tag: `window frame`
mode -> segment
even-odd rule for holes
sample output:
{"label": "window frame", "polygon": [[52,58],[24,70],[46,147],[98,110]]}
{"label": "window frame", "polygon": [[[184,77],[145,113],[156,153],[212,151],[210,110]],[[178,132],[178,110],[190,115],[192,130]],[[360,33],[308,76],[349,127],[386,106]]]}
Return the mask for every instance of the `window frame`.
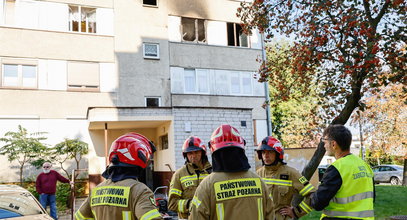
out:
{"label": "window frame", "polygon": [[[68,30],[69,32],[78,33],[97,34],[97,27],[96,29],[97,20],[95,20],[95,32],[88,32],[89,27],[89,23],[88,16],[85,17],[85,32],[83,32],[81,27],[82,19],[82,8],[91,9],[95,11],[95,15],[97,12],[97,8],[85,6],[68,4],[69,14],[69,23]],[[73,28],[73,19],[71,19],[71,7],[77,7],[78,9],[79,18],[78,25],[78,31],[74,31]],[[95,17],[97,16],[96,14]]]}
{"label": "window frame", "polygon": [[[144,100],[145,100],[145,107],[161,107],[161,97],[157,96],[146,96]],[[147,99],[158,99],[158,106],[148,106],[147,103]]]}
{"label": "window frame", "polygon": [[[204,44],[207,44],[207,21],[206,19],[198,18],[185,17],[181,17],[180,25],[181,37],[181,42]],[[184,26],[182,20],[185,19],[192,19],[194,20],[194,24],[195,40],[193,41],[184,40],[183,34],[184,32]],[[198,20],[202,20],[204,23],[204,41],[199,41],[199,25]]]}
{"label": "window frame", "polygon": [[156,0],[156,4],[155,5],[149,4],[144,3],[144,0],[142,0],[142,5],[146,7],[152,7],[157,8],[159,3],[158,4],[159,0]]}
{"label": "window frame", "polygon": [[[252,74],[249,72],[243,72],[231,71],[230,74],[230,95],[247,96],[253,96],[254,88]],[[250,79],[250,93],[243,93],[243,80],[245,79],[245,75],[249,75],[251,76],[247,78]],[[233,92],[233,88],[232,90],[234,84],[232,82],[232,78],[237,75],[238,75],[239,81],[239,93]]]}
{"label": "window frame", "polygon": [[[209,77],[209,70],[207,69],[186,68],[184,68],[184,69],[183,76],[183,80],[184,86],[183,84],[184,90],[184,94],[210,94]],[[195,84],[194,91],[186,91],[186,88],[185,71],[187,70],[191,71],[192,69],[194,73]],[[203,69],[206,73],[206,92],[199,92],[199,85],[198,78],[198,74],[197,70],[199,71],[203,71]]]}
{"label": "window frame", "polygon": [[[1,70],[0,68],[1,73],[0,86],[2,88],[7,88],[26,89],[38,89],[38,63],[34,61],[33,62],[27,61],[29,62],[20,61],[22,62],[15,61],[17,62],[10,62],[6,61],[5,63],[4,61],[0,63],[1,65]],[[5,70],[5,65],[16,65],[17,67],[17,84],[16,86],[12,85],[6,85],[4,84]],[[23,67],[24,66],[31,66],[35,67],[35,85],[33,86],[24,86]]]}
{"label": "window frame", "polygon": [[[237,35],[236,25],[239,25],[241,29],[241,24],[239,23],[228,22],[226,23],[227,35],[227,46],[231,46],[245,48],[251,48],[251,39],[250,35],[246,35],[247,37],[247,47],[241,45],[243,44],[240,42],[240,38],[239,35]],[[231,24],[233,25],[233,31],[234,45],[229,45],[229,30],[228,25]],[[236,43],[239,42],[239,45]]]}
{"label": "window frame", "polygon": [[[148,59],[154,59],[159,60],[160,58],[160,44],[158,43],[143,42],[143,58]],[[157,56],[150,56],[146,55],[145,48],[146,45],[155,45],[157,49]]]}

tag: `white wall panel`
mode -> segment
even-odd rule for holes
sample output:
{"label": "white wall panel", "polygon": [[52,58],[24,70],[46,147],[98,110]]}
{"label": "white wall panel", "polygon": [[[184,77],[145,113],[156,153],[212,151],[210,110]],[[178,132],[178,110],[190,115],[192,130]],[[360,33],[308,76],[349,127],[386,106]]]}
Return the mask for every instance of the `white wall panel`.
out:
{"label": "white wall panel", "polygon": [[115,64],[113,63],[100,63],[100,91],[103,92],[114,92],[117,90],[118,86],[118,77],[119,77],[115,68]]}
{"label": "white wall panel", "polygon": [[68,31],[69,29],[68,20],[69,22],[69,8],[67,4],[56,3],[39,1],[38,3],[39,5],[39,28],[42,29],[57,31]]}
{"label": "white wall panel", "polygon": [[207,21],[207,40],[209,45],[218,45],[227,46],[227,33],[226,22],[216,21]]}
{"label": "white wall panel", "polygon": [[4,0],[0,0],[0,25],[4,24]]}
{"label": "white wall panel", "polygon": [[97,8],[96,11],[96,32],[97,34],[108,35],[114,35],[114,14],[113,9],[103,8]]}
{"label": "white wall panel", "polygon": [[169,41],[180,42],[181,42],[181,32],[180,28],[181,22],[181,17],[173,16],[168,16],[168,32],[169,36],[168,37]]}
{"label": "white wall panel", "polygon": [[20,0],[16,2],[15,14],[16,26],[19,26],[17,27],[31,28],[35,29],[38,28],[39,12],[39,8],[37,2],[33,1],[24,0]]}
{"label": "white wall panel", "polygon": [[215,94],[218,95],[229,95],[230,93],[230,71],[222,70],[215,70],[216,74],[216,78],[215,81],[216,87]]}
{"label": "white wall panel", "polygon": [[183,80],[184,74],[184,69],[179,67],[172,67],[170,68],[171,76],[171,92],[174,93],[184,93],[184,78]]}
{"label": "white wall panel", "polygon": [[256,138],[258,143],[255,143],[256,146],[261,140],[267,136],[267,121],[265,120],[255,120],[256,122]]}
{"label": "white wall panel", "polygon": [[38,85],[38,89],[48,89],[48,84],[47,67],[47,60],[38,60],[37,73]]}
{"label": "white wall panel", "polygon": [[262,47],[261,41],[262,39],[260,34],[258,30],[259,29],[256,29],[252,30],[252,35],[250,36],[251,44],[251,48],[257,49],[261,49]]}
{"label": "white wall panel", "polygon": [[265,92],[265,87],[264,89],[265,84],[263,83],[258,82],[258,80],[259,79],[255,78],[253,80],[253,95],[256,96],[264,96]]}
{"label": "white wall panel", "polygon": [[67,61],[53,60],[47,60],[47,89],[52,90],[66,90],[67,88]]}

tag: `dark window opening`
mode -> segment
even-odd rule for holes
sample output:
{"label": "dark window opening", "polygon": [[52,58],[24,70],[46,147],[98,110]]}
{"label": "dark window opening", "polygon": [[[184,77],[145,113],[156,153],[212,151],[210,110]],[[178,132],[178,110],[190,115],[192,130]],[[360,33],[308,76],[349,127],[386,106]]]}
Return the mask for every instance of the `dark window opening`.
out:
{"label": "dark window opening", "polygon": [[182,17],[181,19],[182,31],[182,37],[183,41],[196,42],[204,42],[206,41],[205,20],[201,19],[187,18]]}
{"label": "dark window opening", "polygon": [[248,35],[244,33],[242,28],[240,24],[232,23],[227,23],[227,29],[228,45],[230,46],[249,47],[249,40]]}
{"label": "dark window opening", "polygon": [[146,98],[146,106],[149,107],[159,107],[159,98]]}
{"label": "dark window opening", "polygon": [[143,4],[146,5],[150,5],[157,6],[157,0],[143,0]]}

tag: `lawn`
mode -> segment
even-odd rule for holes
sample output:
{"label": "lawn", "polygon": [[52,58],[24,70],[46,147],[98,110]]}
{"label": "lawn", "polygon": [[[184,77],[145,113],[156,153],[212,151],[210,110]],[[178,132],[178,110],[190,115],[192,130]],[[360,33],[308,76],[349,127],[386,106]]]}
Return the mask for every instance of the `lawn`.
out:
{"label": "lawn", "polygon": [[[374,205],[375,215],[375,220],[387,220],[391,216],[403,215],[407,215],[407,187],[400,186],[382,185],[375,185],[376,195],[376,200]],[[316,220],[320,218],[322,212],[313,211],[308,215],[300,219],[302,220]]]}

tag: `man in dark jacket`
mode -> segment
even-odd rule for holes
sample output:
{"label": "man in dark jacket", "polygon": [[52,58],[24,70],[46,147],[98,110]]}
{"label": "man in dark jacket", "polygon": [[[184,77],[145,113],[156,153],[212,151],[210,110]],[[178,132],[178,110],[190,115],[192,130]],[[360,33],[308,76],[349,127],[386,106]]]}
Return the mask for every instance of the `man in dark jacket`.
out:
{"label": "man in dark jacket", "polygon": [[65,183],[70,183],[70,181],[66,178],[61,175],[57,172],[51,169],[52,165],[48,162],[45,162],[42,167],[43,168],[43,172],[38,175],[36,182],[36,191],[40,194],[39,199],[42,206],[46,209],[48,204],[50,207],[50,214],[52,218],[57,219],[56,196],[55,198],[56,189],[56,185],[57,181],[59,181]]}

